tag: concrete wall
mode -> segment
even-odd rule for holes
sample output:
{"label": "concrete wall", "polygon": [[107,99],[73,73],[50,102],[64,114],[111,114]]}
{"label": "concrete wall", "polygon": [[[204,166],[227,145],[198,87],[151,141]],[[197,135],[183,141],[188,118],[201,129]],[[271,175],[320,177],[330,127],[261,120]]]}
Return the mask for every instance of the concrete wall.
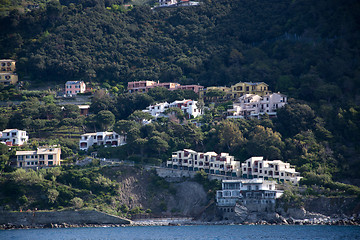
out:
{"label": "concrete wall", "polygon": [[0,212],[0,224],[7,224],[18,225],[31,226],[51,224],[51,223],[56,224],[66,223],[69,224],[128,224],[132,221],[122,218],[104,213],[95,211],[57,211],[53,212]]}
{"label": "concrete wall", "polygon": [[[184,178],[192,178],[196,175],[196,171],[191,171],[174,169],[170,168],[165,168],[155,167],[156,171],[159,176],[164,178],[169,181],[178,181]],[[209,181],[210,180],[212,180],[217,179],[215,180],[239,179],[237,178],[231,177],[222,175],[208,174]]]}

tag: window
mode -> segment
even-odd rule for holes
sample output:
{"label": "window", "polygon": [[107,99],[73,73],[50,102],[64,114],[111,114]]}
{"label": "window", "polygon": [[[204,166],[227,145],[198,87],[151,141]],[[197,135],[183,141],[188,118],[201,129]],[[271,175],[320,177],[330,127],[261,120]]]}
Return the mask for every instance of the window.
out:
{"label": "window", "polygon": [[53,155],[48,155],[48,160],[53,160]]}
{"label": "window", "polygon": [[48,161],[48,165],[50,166],[53,165],[53,161]]}

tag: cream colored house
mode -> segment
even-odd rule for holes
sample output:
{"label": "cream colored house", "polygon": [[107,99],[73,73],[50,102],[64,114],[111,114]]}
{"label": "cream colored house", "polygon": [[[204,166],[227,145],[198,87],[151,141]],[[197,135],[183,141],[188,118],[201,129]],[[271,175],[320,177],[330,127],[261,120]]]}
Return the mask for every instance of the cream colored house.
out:
{"label": "cream colored house", "polygon": [[9,59],[1,59],[0,62],[0,72],[15,72],[16,70],[16,61]]}
{"label": "cream colored house", "polygon": [[231,156],[227,153],[222,153],[218,154],[214,152],[209,152],[203,153],[194,151],[190,149],[185,149],[172,153],[172,158],[167,161],[167,167],[177,169],[183,170],[194,171],[204,170],[206,173],[224,175],[236,177],[241,176],[240,166],[240,162],[235,160],[233,156]]}
{"label": "cream colored house", "polygon": [[266,180],[271,178],[276,179],[283,182],[288,181],[294,184],[298,183],[302,177],[300,177],[300,173],[296,172],[294,167],[290,166],[290,163],[286,163],[280,160],[264,160],[263,157],[251,157],[241,164],[243,178],[262,178]]}
{"label": "cream colored house", "polygon": [[246,94],[255,94],[261,96],[262,96],[272,93],[270,92],[268,84],[267,84],[263,82],[240,82],[236,84],[231,86],[231,94],[233,99],[239,98],[240,97]]}
{"label": "cream colored house", "polygon": [[35,151],[16,151],[17,163],[17,167],[27,168],[46,167],[60,166],[61,164],[61,148],[53,147],[40,147]]}

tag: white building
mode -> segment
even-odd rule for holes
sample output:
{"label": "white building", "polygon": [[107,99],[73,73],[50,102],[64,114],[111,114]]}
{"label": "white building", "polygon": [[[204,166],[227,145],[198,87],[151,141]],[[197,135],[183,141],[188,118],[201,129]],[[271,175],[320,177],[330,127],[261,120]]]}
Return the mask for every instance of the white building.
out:
{"label": "white building", "polygon": [[154,117],[156,118],[161,117],[165,117],[165,116],[164,112],[168,109],[170,104],[166,102],[162,102],[164,103],[160,103],[153,105],[151,105],[146,108],[146,110],[141,110],[144,112],[146,112],[150,114]]}
{"label": "white building", "polygon": [[175,101],[171,103],[170,104],[166,102],[160,103],[153,105],[148,106],[146,109],[141,111],[146,112],[150,114],[155,118],[160,117],[166,117],[166,114],[164,114],[165,111],[170,108],[177,108],[181,109],[184,114],[185,114],[187,118],[196,117],[202,115],[203,113],[202,109],[198,108],[197,105],[197,101],[191,100],[185,100]]}
{"label": "white building", "polygon": [[118,134],[115,132],[99,132],[95,133],[88,133],[81,135],[81,138],[79,144],[80,150],[82,150],[87,151],[89,147],[93,146],[94,145],[102,145],[114,147],[120,146],[126,144],[126,136]]}
{"label": "white building", "polygon": [[281,108],[287,104],[287,98],[285,95],[278,93],[275,93],[262,96],[254,94],[246,94],[240,97],[237,102],[233,102],[233,108],[228,110],[228,118],[260,118],[260,116],[266,113],[270,116],[276,116],[277,109]]}
{"label": "white building", "polygon": [[1,132],[0,133],[0,142],[4,142],[6,145],[11,146],[20,146],[27,142],[29,137],[28,136],[26,131],[15,129],[7,129]]}
{"label": "white building", "polygon": [[231,156],[227,153],[222,153],[218,154],[214,152],[208,152],[204,153],[198,152],[188,149],[185,149],[172,153],[172,158],[167,161],[167,167],[176,169],[194,171],[204,170],[206,173],[215,174],[225,175],[230,176],[237,177],[241,176],[240,162],[235,160],[233,156]]}
{"label": "white building", "polygon": [[35,151],[16,151],[17,163],[17,167],[29,168],[44,167],[60,166],[61,164],[61,148],[51,147],[40,147]]}
{"label": "white building", "polygon": [[270,178],[279,180],[283,182],[286,181],[292,182],[294,184],[298,183],[302,177],[300,177],[300,173],[295,171],[294,167],[290,166],[290,163],[286,163],[279,160],[272,160],[274,161],[265,160],[261,157],[251,157],[241,164],[242,172],[242,176],[245,178],[262,178],[266,180]]}
{"label": "white building", "polygon": [[159,7],[163,7],[174,6],[177,4],[177,0],[159,0]]}
{"label": "white building", "polygon": [[[233,212],[233,207],[235,207],[236,203],[240,203],[245,206],[247,205],[254,204],[259,206],[264,204],[266,208],[266,206],[271,205],[273,208],[275,204],[275,199],[281,197],[284,191],[276,190],[276,181],[269,181],[262,179],[243,179],[241,180],[222,180],[222,190],[218,190],[216,194],[216,198],[217,206],[222,210],[229,212]],[[257,209],[261,209],[265,207],[260,207]],[[231,207],[229,208],[223,208],[225,207]]]}

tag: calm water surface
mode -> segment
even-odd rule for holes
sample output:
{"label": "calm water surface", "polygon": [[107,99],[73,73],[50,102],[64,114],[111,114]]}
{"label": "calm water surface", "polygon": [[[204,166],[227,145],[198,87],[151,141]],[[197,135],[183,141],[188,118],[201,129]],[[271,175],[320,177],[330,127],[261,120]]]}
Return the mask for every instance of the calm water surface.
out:
{"label": "calm water surface", "polygon": [[230,225],[220,226],[150,226],[142,227],[138,226],[134,227],[102,228],[78,228],[56,229],[34,229],[6,230],[0,231],[0,240],[15,239],[57,240],[69,239],[74,240],[117,239],[144,240],[150,239],[155,240],[225,240],[242,239],[246,240],[259,239],[277,240],[290,239],[302,239],[317,240],[322,239],[327,240],[336,239],[347,240],[360,239],[360,226],[244,226]]}

